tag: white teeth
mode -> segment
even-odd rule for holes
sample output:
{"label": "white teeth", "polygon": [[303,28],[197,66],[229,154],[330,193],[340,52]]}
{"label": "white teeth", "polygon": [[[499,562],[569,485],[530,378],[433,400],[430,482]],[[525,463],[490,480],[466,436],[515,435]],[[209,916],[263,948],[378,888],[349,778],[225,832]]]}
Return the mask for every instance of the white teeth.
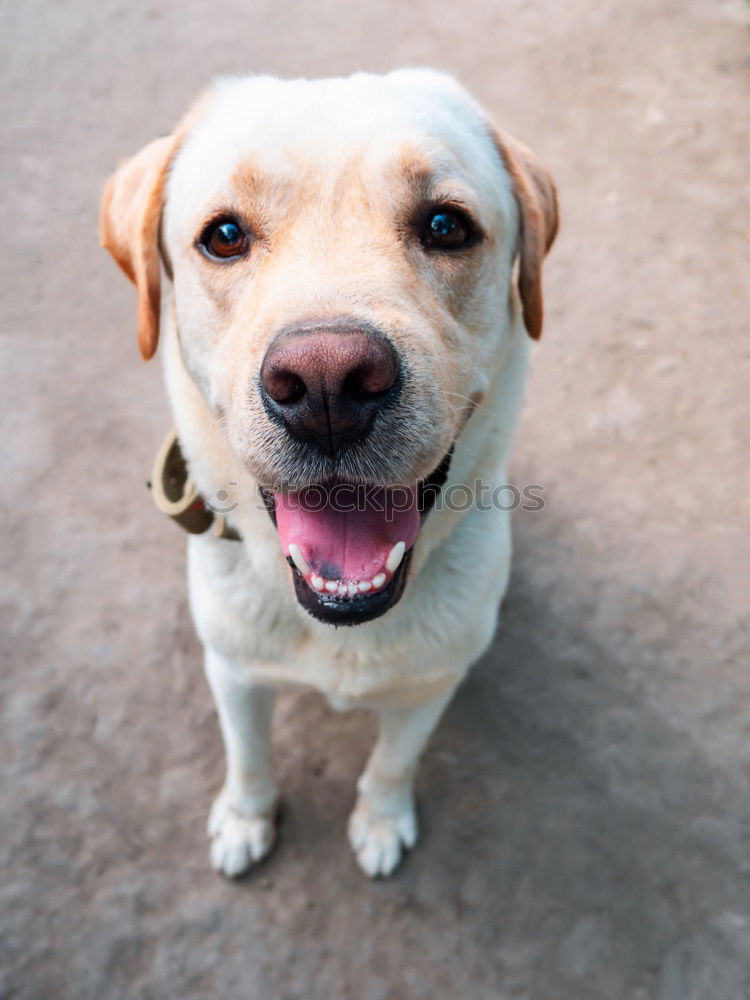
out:
{"label": "white teeth", "polygon": [[[296,545],[289,545],[289,554],[294,563],[307,580],[312,589],[318,592],[324,592],[341,597],[354,598],[361,594],[381,588],[388,578],[386,572],[380,572],[371,580],[353,581],[327,580],[311,571]],[[395,564],[397,568],[403,555],[404,547],[403,543],[398,543],[389,555],[390,564],[394,565],[393,552],[398,556],[398,560]]]}
{"label": "white teeth", "polygon": [[289,544],[289,554],[297,568],[303,576],[307,576],[312,571],[295,543]]}
{"label": "white teeth", "polygon": [[390,573],[394,573],[402,561],[405,551],[405,543],[402,541],[398,541],[390,551],[385,564],[385,569]]}

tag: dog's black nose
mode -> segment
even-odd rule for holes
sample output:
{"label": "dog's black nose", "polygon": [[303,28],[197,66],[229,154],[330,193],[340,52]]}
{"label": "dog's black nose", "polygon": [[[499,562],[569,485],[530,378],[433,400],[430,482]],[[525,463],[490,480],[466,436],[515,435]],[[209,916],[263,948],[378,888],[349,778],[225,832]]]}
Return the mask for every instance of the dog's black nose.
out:
{"label": "dog's black nose", "polygon": [[261,367],[260,380],[264,403],[270,415],[282,421],[292,436],[318,447],[332,457],[345,445],[364,438],[369,432],[379,408],[392,397],[398,380],[399,366],[395,351],[386,337],[362,326],[332,324],[282,331],[269,346]]}

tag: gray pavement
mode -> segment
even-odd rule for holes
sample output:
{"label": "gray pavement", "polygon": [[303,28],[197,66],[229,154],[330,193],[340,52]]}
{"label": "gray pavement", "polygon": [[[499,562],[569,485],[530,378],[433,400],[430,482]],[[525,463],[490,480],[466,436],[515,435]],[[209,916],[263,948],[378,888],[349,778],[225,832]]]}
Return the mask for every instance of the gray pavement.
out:
{"label": "gray pavement", "polygon": [[[32,2],[0,6],[3,141],[2,366],[5,382],[1,455],[4,502],[0,858],[0,996],[9,1000],[195,1000],[741,1000],[750,996],[750,672],[748,668],[750,266],[749,16],[741,0],[402,3],[182,2]],[[281,843],[267,865],[242,884],[225,883],[208,869],[203,824],[223,767],[219,735],[186,605],[182,537],[153,510],[143,484],[168,420],[158,364],[143,366],[135,350],[133,293],[96,244],[97,195],[116,161],[168,129],[195,93],[217,72],[271,71],[286,75],[315,75],[427,63],[455,71],[508,129],[534,147],[559,181],[564,228],[547,267],[547,329],[538,351],[513,467],[514,482],[544,484],[545,510],[516,517],[516,562],[497,640],[448,711],[420,772],[423,842],[393,881],[371,884],[361,876],[345,844],[344,825],[372,730],[363,715],[335,715],[312,693],[283,697],[276,729],[279,776],[286,800]]]}

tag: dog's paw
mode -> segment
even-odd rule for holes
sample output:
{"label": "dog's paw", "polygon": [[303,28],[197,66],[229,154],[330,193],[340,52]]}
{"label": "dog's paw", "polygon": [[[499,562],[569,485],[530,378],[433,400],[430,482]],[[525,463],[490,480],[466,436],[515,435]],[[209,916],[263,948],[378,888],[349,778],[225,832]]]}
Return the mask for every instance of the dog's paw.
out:
{"label": "dog's paw", "polygon": [[230,879],[240,877],[269,854],[276,840],[276,807],[257,815],[247,815],[239,811],[229,800],[227,794],[223,790],[215,800],[210,813],[208,824],[208,833],[211,838],[210,859],[213,868]]}
{"label": "dog's paw", "polygon": [[417,821],[413,799],[404,802],[399,811],[384,813],[378,812],[366,798],[360,797],[349,819],[348,830],[349,840],[362,870],[371,878],[389,876],[395,871],[401,861],[403,848],[412,848],[416,843],[418,834]]}

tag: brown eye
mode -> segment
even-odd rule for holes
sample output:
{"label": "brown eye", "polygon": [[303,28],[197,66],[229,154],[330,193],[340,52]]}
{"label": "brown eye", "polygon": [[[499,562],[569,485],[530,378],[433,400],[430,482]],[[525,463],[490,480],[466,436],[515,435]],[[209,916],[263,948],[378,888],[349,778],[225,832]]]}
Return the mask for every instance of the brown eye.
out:
{"label": "brown eye", "polygon": [[199,243],[204,252],[211,257],[221,259],[227,259],[242,256],[248,251],[250,238],[235,219],[223,219],[211,223],[204,231],[200,238]]}
{"label": "brown eye", "polygon": [[453,250],[462,248],[474,241],[474,231],[468,219],[462,212],[452,209],[440,209],[429,214],[421,234],[422,241],[426,248]]}

